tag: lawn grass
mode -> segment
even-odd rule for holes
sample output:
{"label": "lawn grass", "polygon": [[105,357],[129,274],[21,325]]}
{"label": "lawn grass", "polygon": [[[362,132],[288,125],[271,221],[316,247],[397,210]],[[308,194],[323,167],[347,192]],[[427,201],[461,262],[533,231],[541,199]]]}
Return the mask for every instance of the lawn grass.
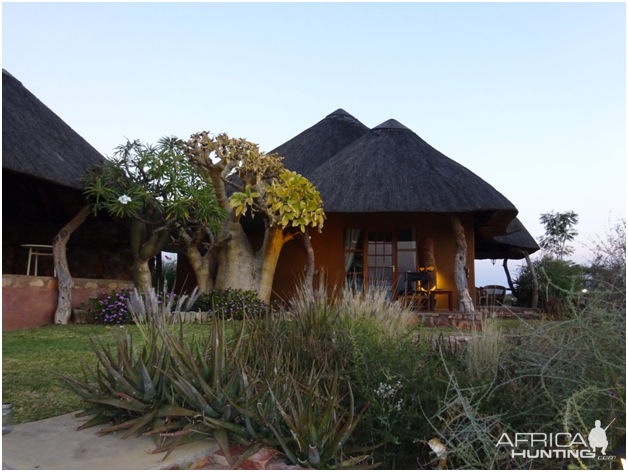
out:
{"label": "lawn grass", "polygon": [[[83,409],[82,400],[55,374],[62,373],[78,379],[83,379],[83,365],[96,366],[96,359],[89,341],[90,337],[99,339],[107,346],[115,346],[115,331],[131,332],[136,348],[141,345],[141,338],[135,326],[131,325],[121,327],[98,325],[50,325],[36,328],[2,332],[2,401],[14,403],[15,423],[24,423],[52,417]],[[471,334],[454,329],[417,327],[418,334],[427,338],[460,334]],[[186,323],[184,327],[185,338],[209,334],[210,324]],[[515,329],[522,322],[518,320],[499,320],[509,331]]]}
{"label": "lawn grass", "polygon": [[[14,403],[15,423],[24,423],[48,418],[83,409],[82,400],[55,374],[62,373],[79,379],[83,378],[82,366],[86,364],[92,367],[96,366],[96,359],[89,341],[91,336],[100,339],[104,345],[115,346],[115,331],[131,332],[134,342],[139,348],[141,339],[134,325],[119,327],[99,325],[50,325],[36,328],[2,332],[2,401]],[[184,334],[186,338],[210,333],[209,324],[185,323]]]}

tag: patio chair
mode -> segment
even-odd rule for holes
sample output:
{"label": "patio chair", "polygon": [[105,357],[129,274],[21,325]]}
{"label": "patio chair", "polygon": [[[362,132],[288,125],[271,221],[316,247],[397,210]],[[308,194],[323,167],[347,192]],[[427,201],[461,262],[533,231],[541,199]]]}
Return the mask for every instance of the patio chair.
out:
{"label": "patio chair", "polygon": [[503,286],[499,285],[489,285],[482,287],[485,291],[486,295],[486,302],[488,306],[502,305],[504,304],[507,288]]}
{"label": "patio chair", "polygon": [[486,306],[487,304],[487,296],[484,287],[479,288],[475,286],[476,304],[478,306]]}

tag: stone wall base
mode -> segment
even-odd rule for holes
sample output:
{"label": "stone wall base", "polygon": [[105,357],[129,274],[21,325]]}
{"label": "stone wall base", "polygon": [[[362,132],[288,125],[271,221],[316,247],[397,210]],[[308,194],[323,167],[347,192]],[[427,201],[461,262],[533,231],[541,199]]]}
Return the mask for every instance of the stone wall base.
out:
{"label": "stone wall base", "polygon": [[[58,299],[58,283],[56,278],[50,277],[3,274],[2,279],[2,330],[11,330],[41,326],[53,323]],[[124,280],[87,279],[77,278],[73,280],[75,285],[72,292],[72,309],[76,308],[90,298],[95,298],[114,289],[134,288],[133,282]]]}

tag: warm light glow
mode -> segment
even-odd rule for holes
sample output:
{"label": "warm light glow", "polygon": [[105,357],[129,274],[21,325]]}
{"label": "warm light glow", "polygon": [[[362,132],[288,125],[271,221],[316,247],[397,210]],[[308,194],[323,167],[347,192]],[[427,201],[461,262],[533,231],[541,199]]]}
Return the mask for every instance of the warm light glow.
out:
{"label": "warm light glow", "polygon": [[623,458],[621,458],[622,469],[624,470],[628,470],[627,467],[628,463],[627,459]]}
{"label": "warm light glow", "polygon": [[587,289],[586,288],[581,290],[583,294],[584,293],[587,293]]}

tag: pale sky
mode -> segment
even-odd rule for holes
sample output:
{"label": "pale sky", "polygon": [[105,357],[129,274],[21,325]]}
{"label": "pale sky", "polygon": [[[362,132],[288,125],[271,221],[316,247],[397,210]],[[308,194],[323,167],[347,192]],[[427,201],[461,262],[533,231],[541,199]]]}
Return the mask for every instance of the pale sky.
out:
{"label": "pale sky", "polygon": [[[626,213],[626,3],[272,3],[2,3],[2,66],[105,156],[128,137],[151,143],[168,134],[185,138],[198,131],[224,132],[259,143],[263,151],[276,147],[341,107],[371,128],[394,117],[440,151],[482,177],[517,206],[521,220],[536,239],[544,232],[538,216],[549,211],[575,211],[581,218],[575,260],[583,263],[589,256],[582,244]],[[493,267],[489,261],[477,265],[476,285],[506,282],[500,261]]]}

